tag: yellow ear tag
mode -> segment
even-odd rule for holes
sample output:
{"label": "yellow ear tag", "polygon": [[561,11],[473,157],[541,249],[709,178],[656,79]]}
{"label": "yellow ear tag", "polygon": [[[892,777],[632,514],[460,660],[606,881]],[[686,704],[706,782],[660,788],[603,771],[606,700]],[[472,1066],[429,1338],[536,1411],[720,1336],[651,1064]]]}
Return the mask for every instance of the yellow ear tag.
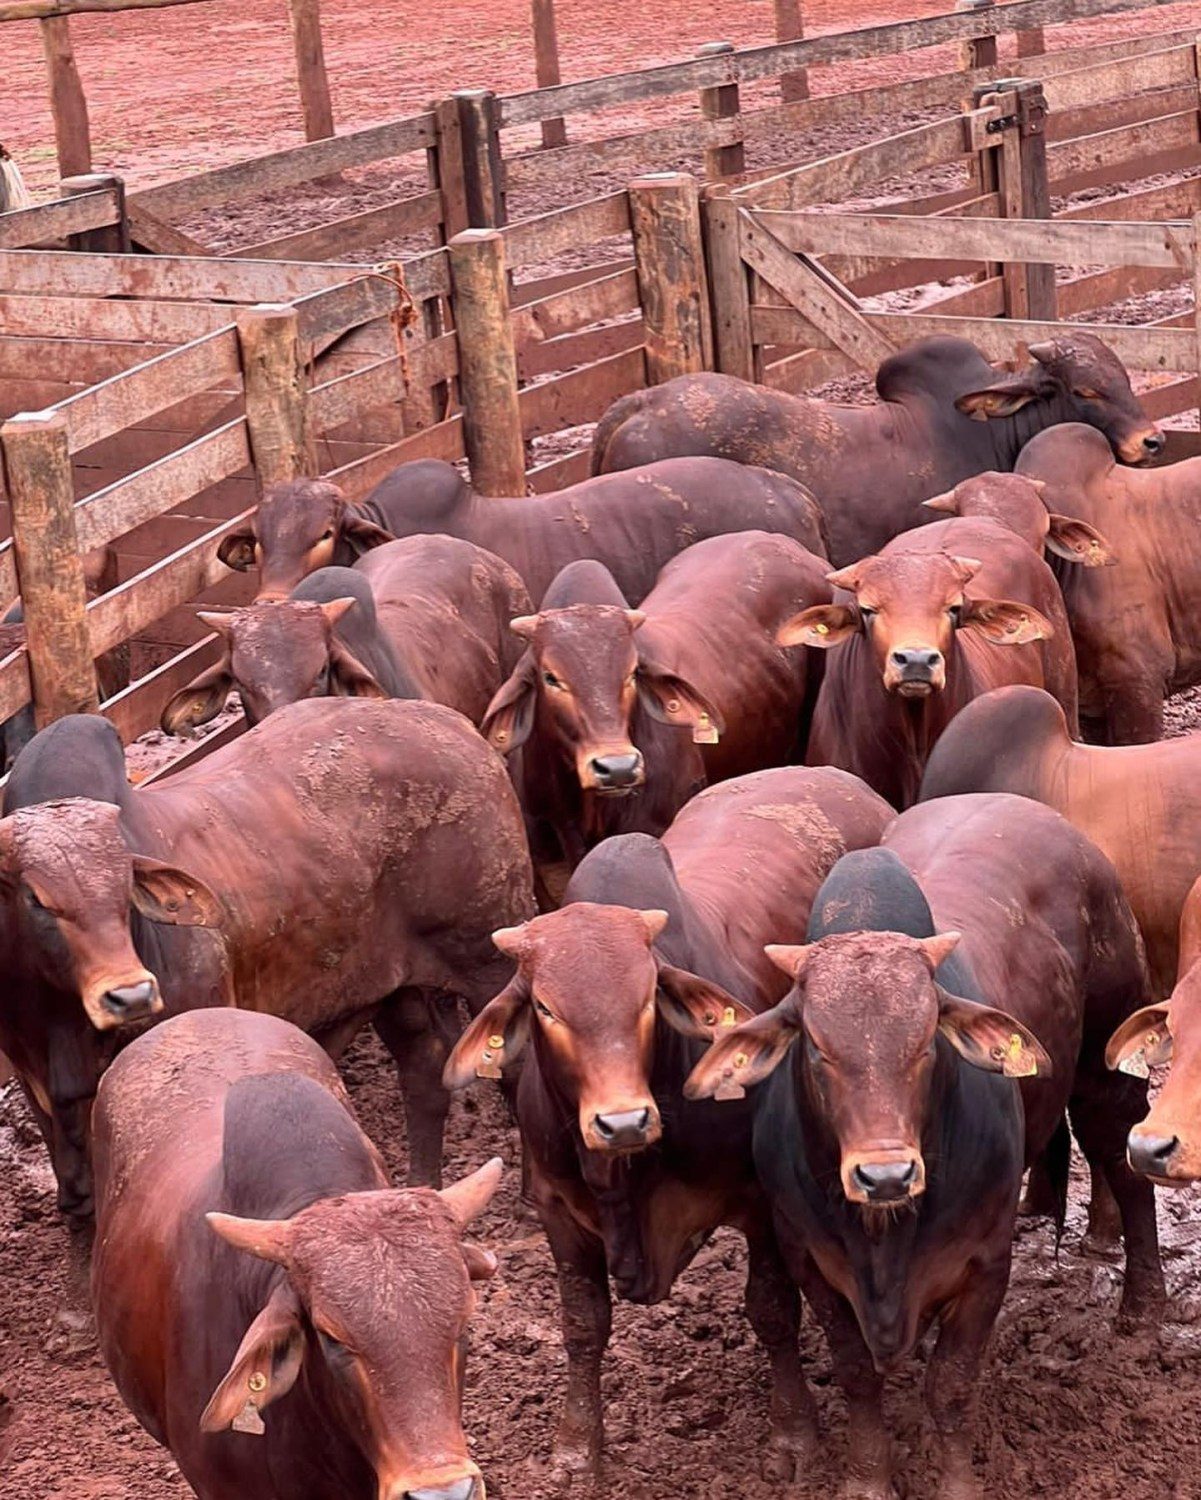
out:
{"label": "yellow ear tag", "polygon": [[707,713],[701,713],[693,730],[692,738],[694,744],[714,744],[719,742],[719,736],[717,729],[713,726],[710,717]]}
{"label": "yellow ear tag", "polygon": [[733,1027],[736,1023],[736,1015],[734,1007],[728,1006],[724,1009],[721,1023],[722,1027],[727,1028]]}
{"label": "yellow ear tag", "polygon": [[495,1080],[501,1079],[503,1073],[497,1056],[503,1051],[504,1041],[503,1036],[498,1034],[489,1035],[487,1047],[481,1053],[481,1060],[475,1071],[477,1077]]}
{"label": "yellow ear tag", "polygon": [[817,634],[824,636],[829,634],[829,627],[827,624],[819,622],[814,627]]}
{"label": "yellow ear tag", "polygon": [[1002,1072],[1005,1077],[1014,1078],[1037,1076],[1037,1063],[1033,1055],[1027,1051],[1023,1039],[1019,1033],[1012,1033],[1005,1049],[997,1049],[1002,1051]]}

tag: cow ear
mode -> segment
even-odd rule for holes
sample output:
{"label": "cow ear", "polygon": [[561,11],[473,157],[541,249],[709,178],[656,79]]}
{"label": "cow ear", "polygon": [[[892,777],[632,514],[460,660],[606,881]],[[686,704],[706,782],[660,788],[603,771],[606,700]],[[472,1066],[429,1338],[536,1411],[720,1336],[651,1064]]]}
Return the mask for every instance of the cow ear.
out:
{"label": "cow ear", "polygon": [[227,1372],[210,1399],[199,1421],[202,1432],[213,1434],[234,1426],[237,1431],[262,1433],[261,1411],[291,1390],[299,1374],[305,1349],[305,1334],[299,1298],[286,1278],[278,1285],[248,1329]]}
{"label": "cow ear", "polygon": [[476,1077],[500,1078],[502,1068],[519,1056],[527,1041],[530,1027],[529,985],[518,974],[502,992],[489,1002],[468,1026],[452,1051],[443,1071],[443,1086],[450,1090],[465,1088]]}
{"label": "cow ear", "polygon": [[724,719],[717,707],[698,689],[680,676],[641,658],[638,663],[636,678],[640,701],[651,716],[663,723],[692,729],[695,743],[716,743],[725,729]]}
{"label": "cow ear", "polygon": [[133,874],[132,903],[142,915],[153,922],[169,925],[219,927],[223,919],[223,911],[215,895],[207,886],[181,869],[141,855],[132,855]]}
{"label": "cow ear", "polygon": [[337,696],[384,699],[389,696],[380,683],[354,655],[336,637],[331,639],[329,656],[330,668],[330,678]]}
{"label": "cow ear", "polygon": [[256,539],[253,532],[246,531],[232,534],[223,539],[218,548],[217,556],[222,563],[233,570],[246,571],[255,565],[255,555]]}
{"label": "cow ear", "polygon": [[358,557],[373,549],[395,540],[394,534],[347,508],[342,514],[340,525],[341,534],[354,555]]}
{"label": "cow ear", "polygon": [[800,1011],[795,992],[791,992],[777,1006],[720,1034],[694,1068],[684,1084],[684,1096],[691,1100],[710,1098],[725,1099],[742,1097],[746,1088],[769,1076],[784,1057],[799,1034],[801,1025]]}
{"label": "cow ear", "polygon": [[1048,1077],[1052,1071],[1051,1059],[1036,1037],[1021,1023],[1003,1012],[953,995],[939,987],[939,1029],[965,1060],[982,1070],[999,1073],[1011,1078],[1035,1076]]}
{"label": "cow ear", "polygon": [[1051,638],[1054,634],[1054,626],[1041,613],[1030,606],[1016,601],[965,599],[959,618],[960,628],[971,628],[993,644],[1017,646]]}
{"label": "cow ear", "polygon": [[480,724],[480,733],[501,755],[508,755],[524,744],[532,732],[537,698],[536,688],[537,666],[532,651],[526,651],[508,678],[493,697]]}
{"label": "cow ear", "polygon": [[672,1028],[683,1035],[700,1040],[711,1040],[720,1028],[732,1027],[752,1018],[755,1012],[718,985],[686,970],[660,963],[658,967],[658,1011]]}
{"label": "cow ear", "polygon": [[777,644],[784,646],[806,645],[825,649],[840,644],[860,632],[861,617],[857,609],[850,605],[814,605],[795,615],[778,628],[776,635]]}
{"label": "cow ear", "polygon": [[160,726],[165,734],[177,735],[210,721],[222,711],[232,687],[228,656],[200,674],[188,685],[173,695],[164,708],[160,718]]}
{"label": "cow ear", "polygon": [[955,402],[956,408],[963,414],[980,421],[1010,417],[1029,403],[1047,394],[1054,386],[1054,382],[1034,371],[1016,374],[993,385],[958,397]]}
{"label": "cow ear", "polygon": [[1044,543],[1047,550],[1066,560],[1087,567],[1098,567],[1116,564],[1117,560],[1104,537],[1087,522],[1051,512],[1049,517],[1050,527]]}
{"label": "cow ear", "polygon": [[1105,1057],[1107,1066],[1140,1078],[1147,1078],[1150,1067],[1170,1062],[1172,1053],[1172,1039],[1169,1028],[1169,1007],[1165,1004],[1154,1004],[1139,1010],[1122,1022],[1108,1042]]}

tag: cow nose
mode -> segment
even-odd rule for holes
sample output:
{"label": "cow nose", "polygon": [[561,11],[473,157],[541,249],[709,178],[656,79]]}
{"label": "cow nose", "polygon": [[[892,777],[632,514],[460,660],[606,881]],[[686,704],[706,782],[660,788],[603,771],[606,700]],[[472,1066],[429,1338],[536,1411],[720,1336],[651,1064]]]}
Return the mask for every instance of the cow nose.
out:
{"label": "cow nose", "polygon": [[1166,445],[1166,438],[1160,433],[1155,433],[1144,438],[1142,444],[1144,450],[1150,456],[1155,456],[1161,453]]}
{"label": "cow nose", "polygon": [[155,997],[155,985],[150,979],[135,984],[111,989],[104,994],[104,1005],[110,1013],[122,1019],[134,1018],[149,1012]]}
{"label": "cow nose", "polygon": [[915,1161],[911,1160],[907,1162],[863,1163],[856,1166],[852,1174],[856,1184],[865,1194],[870,1201],[877,1202],[893,1201],[907,1196],[916,1176],[917,1166]]}
{"label": "cow nose", "polygon": [[475,1500],[480,1491],[476,1478],[469,1476],[445,1486],[419,1489],[406,1492],[404,1500]]}
{"label": "cow nose", "polygon": [[1128,1139],[1128,1158],[1131,1166],[1136,1172],[1157,1177],[1166,1175],[1172,1158],[1179,1145],[1178,1137],[1155,1136],[1145,1134],[1136,1128],[1130,1132]]}
{"label": "cow nose", "polygon": [[942,661],[942,654],[938,649],[916,648],[899,648],[891,653],[893,663],[903,670],[914,670],[931,673]]}
{"label": "cow nose", "polygon": [[613,1149],[628,1149],[644,1146],[647,1142],[650,1119],[650,1109],[645,1107],[640,1109],[604,1114],[597,1114],[594,1118],[596,1133],[606,1146]]}
{"label": "cow nose", "polygon": [[638,752],[627,754],[617,754],[593,757],[590,764],[598,786],[607,789],[625,789],[636,785],[642,780],[643,766],[643,756]]}

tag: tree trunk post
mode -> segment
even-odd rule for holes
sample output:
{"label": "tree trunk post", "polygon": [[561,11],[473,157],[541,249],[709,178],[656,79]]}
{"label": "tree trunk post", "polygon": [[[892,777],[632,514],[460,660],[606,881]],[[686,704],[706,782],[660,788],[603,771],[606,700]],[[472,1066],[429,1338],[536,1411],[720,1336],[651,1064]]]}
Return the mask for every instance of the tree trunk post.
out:
{"label": "tree trunk post", "polygon": [[252,455],[260,488],[315,472],[315,457],[308,425],[307,376],[300,342],[297,312],[287,305],[262,304],[235,310],[244,382],[246,414]]}
{"label": "tree trunk post", "polygon": [[87,253],[106,254],[127,254],[131,252],[130,232],[125,200],[125,188],[123,179],[113,174],[89,174],[63,179],[60,184],[60,195],[65,198],[79,196],[98,191],[112,191],[115,195],[117,221],[112,225],[85,231],[68,238],[70,249]]}
{"label": "tree trunk post", "polygon": [[47,70],[60,177],[66,178],[91,173],[92,159],[87,103],[75,60],[67,15],[39,21]]}
{"label": "tree trunk post", "polygon": [[299,92],[306,139],[310,142],[334,136],[335,132],[331,96],[324,53],[319,4],[321,0],[289,0],[289,10]]}
{"label": "tree trunk post", "polygon": [[39,729],[66,714],[98,711],[98,692],[86,613],[87,594],[75,523],[73,477],[66,418],[57,413],[31,413],[12,417],[0,430],[10,501],[14,552],[23,609],[35,721]]}
{"label": "tree trunk post", "polygon": [[[738,118],[741,112],[739,83],[732,66],[730,82],[699,89],[699,106],[702,119],[710,121]],[[707,181],[715,181],[739,175],[745,170],[745,151],[744,142],[740,139],[727,145],[707,146],[704,152],[704,174]],[[736,49],[731,42],[715,42],[699,47],[697,58],[732,55]]]}
{"label": "tree trunk post", "polygon": [[[779,43],[804,39],[802,0],[774,0],[774,13],[776,38]],[[795,102],[809,98],[810,94],[806,69],[800,69],[794,72],[783,73],[780,77],[781,96],[784,102]]]}
{"label": "tree trunk post", "polygon": [[715,368],[719,371],[750,381],[755,379],[755,359],[751,328],[748,272],[740,251],[739,236],[739,207],[726,184],[712,184],[702,192],[701,211],[710,296]]}
{"label": "tree trunk post", "polygon": [[465,444],[473,486],[481,494],[499,496],[523,495],[526,489],[525,461],[514,336],[510,313],[503,238],[496,228],[470,228],[448,242],[459,351],[459,377]]}
{"label": "tree trunk post", "polygon": [[645,343],[648,380],[654,385],[680,375],[712,369],[713,348],[708,291],[701,232],[698,186],[691,174],[662,172],[634,179],[629,188],[636,271],[645,325]]}
{"label": "tree trunk post", "polygon": [[497,95],[491,90],[465,90],[455,93],[459,117],[465,204],[469,227],[480,228],[501,227],[508,221],[502,183],[503,170],[499,135]]}
{"label": "tree trunk post", "polygon": [[[532,16],[535,56],[536,83],[539,88],[553,87],[561,84],[561,76],[555,7],[555,0],[532,0]],[[542,144],[544,149],[562,146],[568,142],[565,118],[557,117],[541,121]]]}

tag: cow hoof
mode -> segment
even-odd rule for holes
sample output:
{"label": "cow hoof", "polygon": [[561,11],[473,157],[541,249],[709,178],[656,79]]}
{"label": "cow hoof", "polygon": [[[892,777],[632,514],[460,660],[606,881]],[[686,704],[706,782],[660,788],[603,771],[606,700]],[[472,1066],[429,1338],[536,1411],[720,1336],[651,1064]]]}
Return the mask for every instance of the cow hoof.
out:
{"label": "cow hoof", "polygon": [[1112,1237],[1107,1233],[1098,1233],[1091,1231],[1084,1234],[1080,1240],[1077,1249],[1080,1256],[1111,1262],[1116,1262],[1122,1260],[1123,1252],[1120,1238]]}
{"label": "cow hoof", "polygon": [[839,1500],[897,1500],[896,1491],[888,1480],[876,1481],[852,1478],[846,1480],[839,1492]]}
{"label": "cow hoof", "polygon": [[790,1485],[802,1478],[806,1469],[810,1466],[817,1444],[817,1431],[810,1428],[792,1434],[776,1433],[772,1435],[761,1463],[761,1475],[766,1483]]}
{"label": "cow hoof", "polygon": [[557,1494],[587,1495],[598,1487],[601,1479],[601,1466],[598,1452],[585,1444],[557,1443],[551,1461],[551,1481]]}

